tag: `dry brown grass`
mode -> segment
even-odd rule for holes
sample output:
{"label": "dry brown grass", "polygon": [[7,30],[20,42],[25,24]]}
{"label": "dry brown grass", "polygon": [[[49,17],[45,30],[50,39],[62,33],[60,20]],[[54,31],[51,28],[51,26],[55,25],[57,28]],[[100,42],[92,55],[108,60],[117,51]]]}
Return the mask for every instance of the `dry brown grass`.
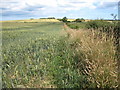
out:
{"label": "dry brown grass", "polygon": [[112,37],[108,38],[106,34],[104,33],[100,34],[102,33],[97,31],[91,30],[93,31],[87,30],[75,30],[69,29],[71,30],[67,30],[68,36],[69,36],[70,42],[72,42],[76,43],[76,44],[72,46],[76,51],[75,53],[75,57],[77,57],[78,61],[77,66],[79,69],[81,71],[79,72],[88,76],[88,79],[91,83],[91,87],[110,87],[114,88],[118,86],[118,82],[117,61],[115,58],[115,48],[113,42],[114,44],[114,38]]}

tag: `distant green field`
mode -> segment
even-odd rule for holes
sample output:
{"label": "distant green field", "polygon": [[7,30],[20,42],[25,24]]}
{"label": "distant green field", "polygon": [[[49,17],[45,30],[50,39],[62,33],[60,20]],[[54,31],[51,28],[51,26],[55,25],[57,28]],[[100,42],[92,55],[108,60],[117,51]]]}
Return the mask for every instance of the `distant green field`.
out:
{"label": "distant green field", "polygon": [[23,23],[9,22],[5,22],[1,25],[4,25],[2,26],[3,44],[3,48],[4,46],[8,47],[11,43],[11,45],[20,45],[17,43],[19,43],[23,45],[29,43],[26,41],[30,41],[35,40],[41,38],[48,38],[45,36],[54,36],[59,33],[62,29],[63,28],[62,25],[64,24],[60,23]]}

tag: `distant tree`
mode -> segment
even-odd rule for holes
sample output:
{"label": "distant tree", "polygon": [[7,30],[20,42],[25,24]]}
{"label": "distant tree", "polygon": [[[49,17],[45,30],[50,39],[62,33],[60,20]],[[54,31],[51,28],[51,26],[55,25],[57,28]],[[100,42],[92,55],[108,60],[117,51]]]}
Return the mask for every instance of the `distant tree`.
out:
{"label": "distant tree", "polygon": [[48,17],[48,19],[55,19],[55,17]]}
{"label": "distant tree", "polygon": [[79,18],[74,21],[76,22],[80,22],[85,21],[83,18]]}
{"label": "distant tree", "polygon": [[38,18],[41,19],[47,19],[45,18]]}
{"label": "distant tree", "polygon": [[62,21],[65,22],[67,22],[68,18],[67,20],[67,17],[63,17]]}
{"label": "distant tree", "polygon": [[83,18],[80,19],[83,21],[85,21],[85,19]]}
{"label": "distant tree", "polygon": [[115,21],[117,17],[117,13],[115,16],[112,12],[111,16],[113,16],[113,18]]}

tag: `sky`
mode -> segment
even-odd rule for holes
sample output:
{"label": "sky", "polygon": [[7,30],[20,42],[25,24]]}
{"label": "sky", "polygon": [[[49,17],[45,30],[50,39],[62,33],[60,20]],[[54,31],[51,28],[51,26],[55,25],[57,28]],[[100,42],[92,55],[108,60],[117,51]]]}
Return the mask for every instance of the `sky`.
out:
{"label": "sky", "polygon": [[1,0],[0,3],[0,13],[1,15],[0,20],[13,20],[28,19],[32,18],[36,19],[49,17],[62,18],[65,16],[68,18],[76,18],[93,19],[110,19],[114,18],[109,14],[113,13],[114,14],[118,14],[118,1],[120,0]]}

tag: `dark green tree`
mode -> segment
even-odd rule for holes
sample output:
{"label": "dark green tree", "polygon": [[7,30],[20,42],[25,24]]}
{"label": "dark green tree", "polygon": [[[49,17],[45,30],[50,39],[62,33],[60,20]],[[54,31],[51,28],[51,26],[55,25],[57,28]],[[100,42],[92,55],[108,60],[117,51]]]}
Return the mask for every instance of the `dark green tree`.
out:
{"label": "dark green tree", "polygon": [[68,18],[67,20],[67,17],[63,17],[62,21],[65,22],[67,22]]}

